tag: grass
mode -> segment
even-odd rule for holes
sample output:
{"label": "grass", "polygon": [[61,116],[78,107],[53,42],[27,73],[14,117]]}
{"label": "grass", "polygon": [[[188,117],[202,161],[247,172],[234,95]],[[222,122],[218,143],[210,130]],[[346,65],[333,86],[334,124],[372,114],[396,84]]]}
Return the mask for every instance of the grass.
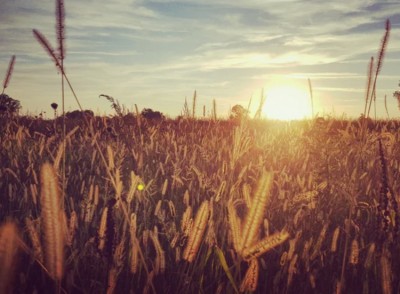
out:
{"label": "grass", "polygon": [[[185,101],[184,119],[153,121],[142,118],[136,106],[136,114],[125,115],[111,96],[103,95],[119,113],[116,117],[86,117],[66,120],[63,114],[61,130],[58,122],[18,116],[0,117],[1,160],[0,175],[0,223],[0,262],[3,269],[0,273],[0,290],[21,293],[43,292],[92,293],[223,293],[246,292],[271,293],[391,293],[400,291],[398,234],[400,221],[398,205],[400,151],[398,121],[372,121],[368,118],[390,31],[390,24],[388,20],[373,76],[373,57],[370,64],[363,120],[347,121],[335,119],[300,121],[290,123],[255,120],[225,121],[217,119],[215,99],[213,103],[212,119],[195,120],[196,96],[194,91],[192,112]],[[64,70],[65,48],[64,1],[58,0],[56,4],[58,49],[54,50],[46,38],[37,30],[33,30],[34,36],[53,60],[62,75],[61,88],[64,97],[64,80],[68,85],[82,111],[80,102]],[[3,86],[7,88],[15,61],[13,56]],[[311,103],[313,90],[309,81]],[[264,102],[261,98],[259,111]]]}
{"label": "grass", "polygon": [[[256,292],[275,291],[332,292],[339,283],[343,292],[356,292],[368,289],[372,293],[383,292],[383,274],[390,272],[390,287],[398,291],[399,248],[395,238],[397,214],[393,201],[398,201],[397,194],[389,195],[387,209],[390,213],[388,229],[382,230],[378,216],[382,213],[377,206],[382,201],[382,166],[379,153],[384,152],[387,184],[392,191],[399,191],[399,135],[396,121],[381,121],[362,140],[361,123],[348,121],[303,121],[295,123],[249,122],[241,126],[229,121],[168,120],[161,122],[142,120],[139,128],[137,118],[125,122],[123,117],[104,118],[96,117],[91,120],[94,129],[90,130],[78,120],[67,120],[66,169],[66,187],[64,205],[70,242],[64,242],[64,265],[60,288],[67,292],[105,292],[109,288],[108,281],[115,281],[112,288],[119,292],[140,291],[154,287],[155,291],[172,293],[177,291],[230,292],[240,289],[253,289],[251,276],[259,269]],[[42,206],[37,196],[46,188],[40,182],[41,163],[59,161],[58,156],[63,142],[60,130],[54,129],[54,122],[21,117],[1,122],[2,161],[0,191],[4,198],[0,207],[1,223],[11,218],[19,228],[21,241],[25,244],[18,256],[13,286],[15,291],[43,290],[53,283],[50,265],[42,267],[36,238],[32,238],[32,226],[26,222],[27,217],[38,232],[44,256],[48,254],[42,217]],[[253,254],[241,254],[240,238],[251,233],[253,241],[248,249]],[[98,138],[102,152],[108,155],[108,167],[99,164],[100,157],[94,144],[94,138]],[[115,203],[116,193],[106,170],[110,169],[115,181],[120,183],[120,202]],[[270,183],[257,188],[266,170],[274,176]],[[236,156],[235,140],[244,140],[248,146]],[[246,223],[253,210],[255,218],[260,218],[249,232]],[[265,189],[269,189],[268,204],[252,206],[262,200]],[[195,248],[190,259],[185,257],[185,248]],[[118,131],[116,137],[109,132],[109,126]],[[102,239],[108,250],[98,249]],[[359,244],[357,259],[354,252],[355,244]],[[113,232],[104,240],[108,230]],[[288,239],[281,242],[280,235]],[[382,141],[380,152],[378,138]],[[137,189],[143,183],[144,189]],[[111,229],[108,220],[113,222]],[[235,164],[229,164],[235,158]]]}

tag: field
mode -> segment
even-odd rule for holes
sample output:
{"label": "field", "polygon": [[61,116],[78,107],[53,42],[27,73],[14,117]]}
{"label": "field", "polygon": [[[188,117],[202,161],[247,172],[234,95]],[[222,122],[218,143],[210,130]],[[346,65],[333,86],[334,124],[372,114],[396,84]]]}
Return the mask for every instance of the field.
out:
{"label": "field", "polygon": [[[2,118],[0,126],[0,222],[0,292],[31,293],[222,293],[246,292],[267,293],[399,293],[400,249],[398,243],[399,222],[400,154],[398,123],[394,121],[381,121],[367,127],[360,122],[331,119],[293,122],[200,120],[187,119],[158,121],[132,115],[123,117],[88,118],[89,126],[81,119],[68,119],[64,151],[61,120],[44,120],[25,117]],[[65,159],[65,178],[61,175]]]}

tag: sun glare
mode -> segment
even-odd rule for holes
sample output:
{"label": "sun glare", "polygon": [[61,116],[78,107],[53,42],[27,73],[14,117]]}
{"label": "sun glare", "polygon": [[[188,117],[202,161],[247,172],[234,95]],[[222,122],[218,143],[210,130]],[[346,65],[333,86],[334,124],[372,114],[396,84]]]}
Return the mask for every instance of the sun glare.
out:
{"label": "sun glare", "polygon": [[306,84],[303,86],[295,83],[281,81],[272,83],[264,88],[266,98],[263,110],[265,117],[269,119],[284,120],[294,120],[308,118],[312,117],[311,102],[309,92]]}

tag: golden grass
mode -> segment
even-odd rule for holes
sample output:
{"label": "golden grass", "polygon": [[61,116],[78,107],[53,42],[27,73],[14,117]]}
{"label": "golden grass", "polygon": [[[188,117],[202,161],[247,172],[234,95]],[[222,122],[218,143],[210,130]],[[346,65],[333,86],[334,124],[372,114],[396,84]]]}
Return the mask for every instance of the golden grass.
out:
{"label": "golden grass", "polygon": [[289,237],[289,233],[286,231],[282,231],[266,237],[262,239],[253,245],[243,250],[243,255],[246,260],[248,260],[261,256],[261,255],[286,241]]}
{"label": "golden grass", "polygon": [[183,253],[183,258],[189,262],[193,262],[196,256],[200,246],[207,225],[210,212],[209,201],[205,200],[201,205],[197,213],[194,221],[192,230],[189,235],[187,244]]}
{"label": "golden grass", "polygon": [[256,290],[258,281],[259,273],[259,264],[258,259],[254,258],[250,260],[248,269],[247,270],[244,278],[240,286],[240,292],[246,292],[248,291],[253,292]]}
{"label": "golden grass", "polygon": [[45,252],[44,257],[46,268],[53,279],[57,280],[61,280],[63,276],[64,264],[64,241],[63,220],[62,221],[63,211],[61,207],[60,191],[59,188],[57,175],[53,167],[50,163],[44,163],[41,168],[41,196],[40,200],[41,206],[41,220],[42,230],[44,237],[44,244]]}
{"label": "golden grass", "polygon": [[0,228],[0,293],[11,293],[13,286],[14,274],[16,263],[16,258],[18,247],[18,230],[16,224],[12,222],[5,222]]}
{"label": "golden grass", "polygon": [[17,56],[13,55],[9,63],[8,70],[7,70],[5,78],[3,82],[3,88],[2,93],[3,95],[6,88],[7,88],[11,78],[13,71],[15,63],[16,57]]}
{"label": "golden grass", "polygon": [[258,237],[258,231],[261,224],[263,220],[264,213],[270,196],[270,190],[272,185],[273,179],[273,175],[264,171],[263,172],[259,180],[257,189],[253,199],[252,200],[252,205],[249,211],[246,216],[243,226],[240,248],[240,251],[244,251],[255,242]]}
{"label": "golden grass", "polygon": [[30,218],[26,218],[25,220],[26,228],[32,244],[34,252],[34,258],[35,258],[42,263],[43,263],[44,258],[43,257],[43,252],[42,247],[38,230],[33,222]]}

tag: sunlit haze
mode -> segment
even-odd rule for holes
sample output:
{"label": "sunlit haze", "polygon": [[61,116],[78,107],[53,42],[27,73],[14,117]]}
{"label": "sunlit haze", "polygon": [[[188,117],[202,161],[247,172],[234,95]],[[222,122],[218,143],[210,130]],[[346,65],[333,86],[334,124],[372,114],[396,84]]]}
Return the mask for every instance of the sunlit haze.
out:
{"label": "sunlit haze", "polygon": [[[308,77],[312,81],[314,98],[314,113],[353,117],[358,117],[364,108],[367,68],[371,56],[376,57],[385,31],[385,20],[390,19],[392,28],[382,70],[377,82],[377,117],[385,117],[384,96],[387,95],[387,104],[391,117],[398,117],[400,113],[392,93],[398,89],[400,54],[400,6],[398,1],[337,1],[255,0],[247,1],[205,0],[175,1],[169,0],[135,1],[88,1],[66,0],[66,53],[65,66],[67,74],[84,108],[93,110],[96,114],[113,114],[109,102],[98,96],[104,94],[114,97],[131,111],[136,103],[139,108],[151,108],[173,117],[180,115],[186,97],[189,102],[197,90],[197,114],[202,115],[203,104],[207,114],[211,114],[212,100],[216,100],[218,117],[226,117],[230,108],[238,103],[246,107],[253,96],[250,115],[254,115],[258,106],[258,99],[263,88],[266,98],[263,113],[264,117],[283,119],[310,117],[311,108],[308,87]],[[48,55],[33,37],[32,28],[41,31],[56,49],[54,1],[16,1],[0,1],[0,80],[4,77],[11,55],[17,55],[14,73],[5,93],[21,102],[23,113],[38,113],[45,110],[50,117],[52,102],[61,103],[60,76]],[[66,90],[66,110],[77,110],[77,105],[69,89]],[[282,79],[289,82],[276,84],[272,81]]]}

